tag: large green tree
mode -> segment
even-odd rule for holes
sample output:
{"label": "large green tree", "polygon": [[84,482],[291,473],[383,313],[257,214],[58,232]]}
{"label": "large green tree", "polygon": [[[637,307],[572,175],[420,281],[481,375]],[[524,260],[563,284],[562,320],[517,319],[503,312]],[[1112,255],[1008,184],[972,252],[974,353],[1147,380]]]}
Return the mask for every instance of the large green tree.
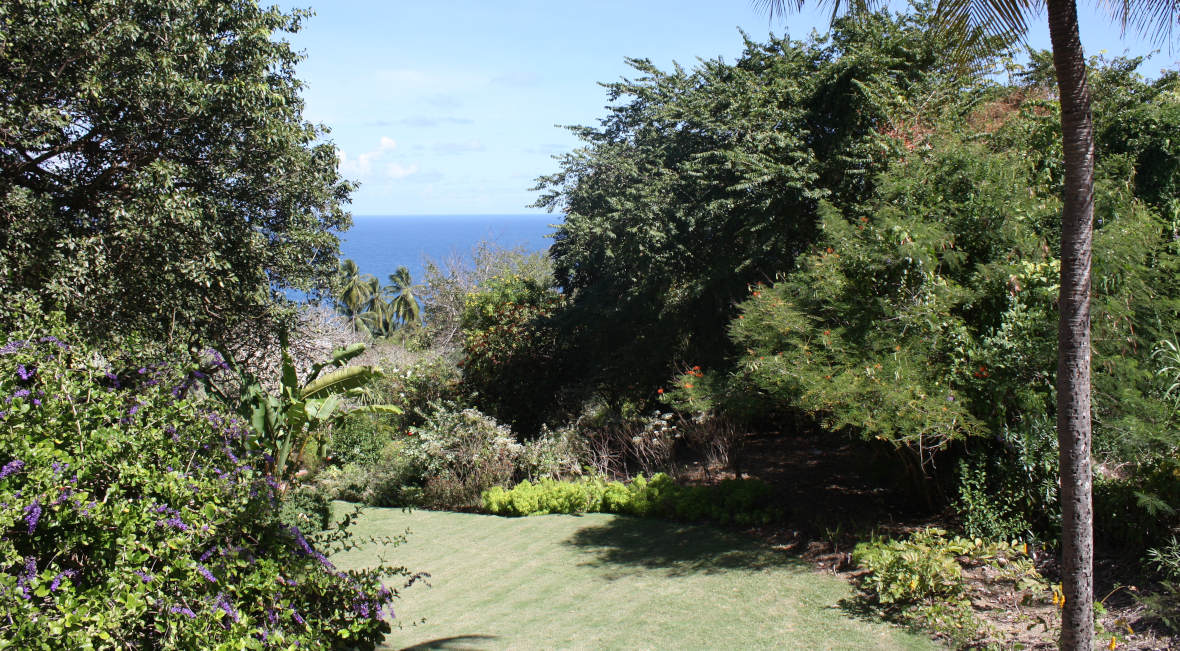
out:
{"label": "large green tree", "polygon": [[736,63],[708,59],[694,69],[662,71],[647,60],[630,60],[638,77],[604,85],[613,104],[599,127],[573,127],[585,146],[560,158],[560,172],[540,179],[541,205],[567,214],[551,249],[557,279],[571,303],[557,318],[564,323],[565,339],[590,366],[577,374],[609,398],[654,394],[677,365],[718,365],[734,353],[725,329],[750,283],[774,280],[814,239],[820,200],[854,208],[872,194],[875,176],[900,154],[886,130],[908,131],[920,107],[930,110],[950,100],[972,78],[970,71],[947,67],[943,54],[949,43],[930,37],[923,16],[879,16],[867,21],[843,21],[829,35],[802,42],[779,38],[764,44],[750,42]]}
{"label": "large green tree", "polygon": [[[1093,568],[1091,436],[1091,379],[1090,308],[1094,202],[1094,140],[1090,93],[1075,0],[958,0],[940,0],[936,19],[943,32],[958,35],[963,53],[980,47],[980,35],[999,34],[1021,37],[1029,30],[1026,15],[1046,7],[1061,114],[1064,181],[1061,233],[1056,420],[1060,449],[1061,493],[1063,516],[1063,588],[1066,600],[1060,644],[1067,649],[1090,649],[1093,644]],[[1124,28],[1128,22],[1170,37],[1180,9],[1175,0],[1128,0],[1108,5]],[[829,0],[835,17],[843,8],[860,13],[880,4],[875,0]],[[772,13],[803,7],[806,0],[762,0]]]}
{"label": "large green tree", "polygon": [[61,308],[92,337],[132,332],[183,343],[223,341],[241,325],[278,317],[286,289],[314,292],[329,287],[337,268],[338,241],[333,231],[348,227],[350,219],[342,207],[352,188],[338,176],[334,147],[320,142],[323,131],[304,121],[295,66],[300,58],[280,35],[295,32],[306,14],[260,8],[254,0],[89,0],[82,2],[7,0],[0,4],[0,285],[32,289],[47,305]]}

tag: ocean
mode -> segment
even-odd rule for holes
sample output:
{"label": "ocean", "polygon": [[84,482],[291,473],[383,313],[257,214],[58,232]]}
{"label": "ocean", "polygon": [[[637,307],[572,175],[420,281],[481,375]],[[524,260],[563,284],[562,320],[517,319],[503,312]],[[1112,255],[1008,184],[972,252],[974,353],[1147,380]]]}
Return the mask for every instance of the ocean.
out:
{"label": "ocean", "polygon": [[400,265],[408,268],[415,283],[424,281],[424,261],[426,257],[440,262],[454,256],[470,260],[471,249],[482,240],[506,248],[522,247],[529,251],[545,251],[553,241],[549,237],[555,230],[550,226],[561,222],[563,216],[555,214],[522,214],[518,215],[442,215],[354,216],[352,228],[341,235],[341,259],[353,259],[362,273],[374,275],[385,285],[389,277]]}

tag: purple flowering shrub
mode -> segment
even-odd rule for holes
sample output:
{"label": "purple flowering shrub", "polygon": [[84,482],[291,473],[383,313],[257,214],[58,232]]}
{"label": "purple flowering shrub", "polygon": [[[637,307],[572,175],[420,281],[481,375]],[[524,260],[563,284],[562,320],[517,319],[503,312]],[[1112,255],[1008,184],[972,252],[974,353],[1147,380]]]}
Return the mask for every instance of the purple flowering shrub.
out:
{"label": "purple flowering shrub", "polygon": [[381,585],[382,575],[413,579],[405,569],[383,566],[372,570],[339,572],[325,555],[352,544],[345,530],[351,516],[335,529],[308,537],[277,518],[280,486],[261,469],[266,465],[246,425],[191,395],[189,377],[165,365],[113,373],[90,348],[75,341],[58,317],[42,318],[26,303],[27,317],[0,310],[0,324],[9,325],[0,339],[0,640],[21,648],[292,648],[373,648],[388,631],[395,591]]}

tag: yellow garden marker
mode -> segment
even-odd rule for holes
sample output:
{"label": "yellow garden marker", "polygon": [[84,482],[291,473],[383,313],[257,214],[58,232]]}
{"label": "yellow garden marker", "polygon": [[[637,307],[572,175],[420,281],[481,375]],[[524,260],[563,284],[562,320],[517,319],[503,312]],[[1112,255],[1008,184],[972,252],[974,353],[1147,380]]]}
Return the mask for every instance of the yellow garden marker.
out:
{"label": "yellow garden marker", "polygon": [[1117,648],[1117,638],[1114,636],[1112,636],[1110,642],[1108,646],[1108,648],[1112,651]]}

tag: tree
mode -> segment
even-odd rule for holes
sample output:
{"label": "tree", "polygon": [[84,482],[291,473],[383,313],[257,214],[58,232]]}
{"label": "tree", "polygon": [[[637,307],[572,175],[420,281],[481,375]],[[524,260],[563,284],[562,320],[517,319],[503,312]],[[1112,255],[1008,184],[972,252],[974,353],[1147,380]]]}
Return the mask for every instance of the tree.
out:
{"label": "tree", "polygon": [[566,213],[551,249],[557,281],[571,301],[558,317],[585,368],[576,374],[612,403],[650,395],[681,365],[715,368],[738,354],[726,334],[726,325],[737,316],[735,306],[752,284],[791,270],[797,257],[815,241],[820,200],[853,210],[872,194],[876,176],[901,155],[885,127],[905,128],[917,107],[940,107],[972,81],[972,73],[945,66],[946,41],[929,37],[927,17],[880,15],[866,21],[841,21],[829,36],[802,41],[775,39],[765,45],[747,40],[745,51],[733,64],[711,59],[690,70],[662,71],[647,60],[630,60],[637,77],[606,85],[612,106],[599,127],[573,127],[586,146],[559,158],[560,172],[540,179],[538,188],[546,191],[537,205]]}
{"label": "tree", "polygon": [[408,268],[404,266],[399,266],[396,271],[388,276],[390,284],[383,289],[383,293],[387,296],[395,318],[403,326],[417,325],[421,318],[421,309],[415,291],[416,287],[413,283]]}
{"label": "tree", "polygon": [[352,189],[338,174],[335,147],[319,141],[324,131],[304,121],[295,66],[300,57],[277,35],[296,32],[307,13],[260,8],[254,0],[98,0],[90,2],[11,0],[0,3],[0,257],[0,287],[30,289],[96,339],[132,333],[185,343],[224,341],[248,323],[254,332],[274,332],[265,326],[291,313],[284,289],[318,293],[329,287],[336,271],[339,232],[351,221],[342,207]]}
{"label": "tree", "polygon": [[338,292],[335,300],[337,309],[347,320],[354,330],[358,331],[367,330],[362,317],[371,311],[374,301],[381,299],[373,285],[380,285],[376,278],[369,274],[362,274],[354,261],[350,259],[345,259],[339,263],[338,278]]}
{"label": "tree", "polygon": [[[1094,145],[1090,93],[1087,83],[1086,61],[1080,38],[1075,0],[1047,0],[1049,30],[1062,117],[1062,140],[1065,173],[1061,230],[1061,270],[1059,302],[1057,390],[1057,425],[1060,448],[1061,496],[1063,511],[1063,588],[1066,599],[1060,645],[1067,649],[1091,649],[1093,642],[1093,568],[1090,361],[1090,277],[1093,231]],[[936,21],[947,31],[961,36],[964,52],[977,47],[980,35],[995,34],[1022,36],[1027,32],[1026,14],[1041,7],[1035,0],[940,0]],[[1112,10],[1125,28],[1129,19],[1141,28],[1158,27],[1157,33],[1169,36],[1178,12],[1175,0],[1143,0],[1111,4]],[[873,0],[831,0],[834,17],[843,8],[861,13],[880,3]],[[759,0],[772,14],[802,7],[805,0]]]}

